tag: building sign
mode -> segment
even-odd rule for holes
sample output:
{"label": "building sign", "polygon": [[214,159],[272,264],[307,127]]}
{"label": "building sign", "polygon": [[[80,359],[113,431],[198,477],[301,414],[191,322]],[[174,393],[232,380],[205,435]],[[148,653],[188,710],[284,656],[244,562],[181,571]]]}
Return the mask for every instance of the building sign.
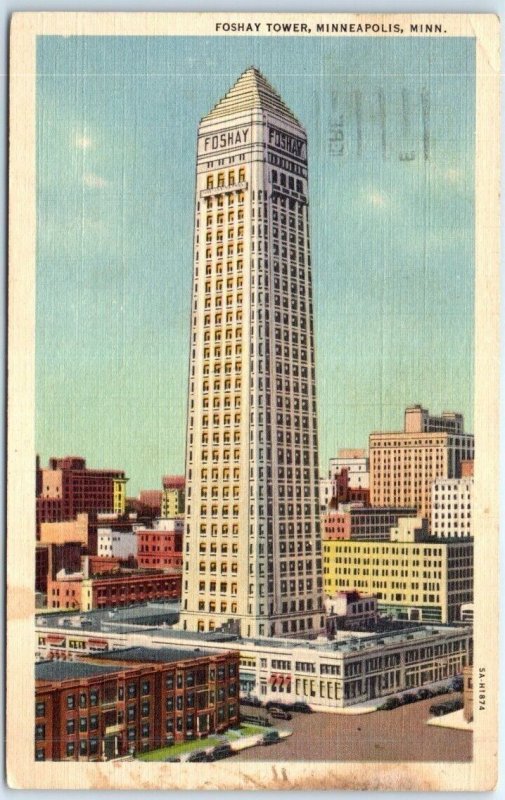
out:
{"label": "building sign", "polygon": [[203,141],[204,145],[204,152],[210,152],[224,148],[247,144],[250,142],[250,127],[245,128],[233,129],[210,135],[204,137]]}
{"label": "building sign", "polygon": [[287,132],[276,128],[272,126],[268,126],[268,145],[280,151],[285,155],[289,155],[302,160],[307,160],[307,145],[306,141]]}

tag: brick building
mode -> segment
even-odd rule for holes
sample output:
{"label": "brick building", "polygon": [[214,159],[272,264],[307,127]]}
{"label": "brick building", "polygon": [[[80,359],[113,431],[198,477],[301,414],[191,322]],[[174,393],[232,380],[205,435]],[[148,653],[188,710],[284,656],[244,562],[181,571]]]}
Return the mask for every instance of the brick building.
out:
{"label": "brick building", "polygon": [[54,579],[57,573],[63,570],[70,573],[80,571],[82,547],[80,542],[65,542],[60,544],[50,543],[37,543],[36,548],[36,567],[35,590],[46,594],[48,578]]}
{"label": "brick building", "polygon": [[111,759],[221,732],[239,723],[239,653],[200,650],[196,656],[194,650],[174,648],[157,649],[134,647],[78,661],[66,662],[43,662],[36,665],[35,725],[35,760],[97,761]]}
{"label": "brick building", "polygon": [[95,577],[85,578],[82,573],[75,575],[58,574],[55,580],[48,580],[48,589],[47,606],[52,609],[78,609],[86,611],[98,608],[117,607],[157,600],[179,599],[181,595],[181,571],[169,571],[151,570],[141,572],[121,571]]}
{"label": "brick building", "polygon": [[182,568],[183,556],[182,547],[184,520],[176,518],[174,519],[161,519],[156,521],[154,529],[138,529],[136,533],[137,537],[137,561],[139,567],[160,569],[171,568]]}
{"label": "brick building", "polygon": [[37,461],[37,530],[41,522],[50,522],[73,519],[79,513],[95,514],[100,513],[124,513],[126,477],[124,471],[116,470],[88,469],[84,458],[73,456],[60,458],[50,458],[48,468],[41,469]]}

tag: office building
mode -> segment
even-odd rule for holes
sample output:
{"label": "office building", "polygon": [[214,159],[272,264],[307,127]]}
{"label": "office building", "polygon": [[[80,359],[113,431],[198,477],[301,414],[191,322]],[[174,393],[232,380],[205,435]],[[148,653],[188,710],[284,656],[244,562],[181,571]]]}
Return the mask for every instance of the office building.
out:
{"label": "office building", "polygon": [[431,532],[434,536],[443,538],[466,537],[473,535],[472,518],[473,494],[473,477],[437,479],[432,483],[432,513]]}
{"label": "office building", "polygon": [[406,409],[404,431],[395,433],[372,433],[369,440],[370,466],[370,505],[375,506],[414,506],[420,515],[431,521],[431,504],[432,484],[436,479],[461,477],[461,461],[474,458],[474,435],[463,433],[463,416],[447,411],[439,417],[433,417],[419,405]]}
{"label": "office building", "polygon": [[209,631],[227,622],[239,626],[243,636],[284,634],[314,636],[324,628],[318,494],[318,461],[312,295],[308,208],[307,136],[303,128],[275,90],[255,68],[249,68],[201,122],[198,133],[192,313],[186,459],[186,529],[184,539],[185,561],[181,625],[186,630]]}
{"label": "office building", "polygon": [[185,480],[184,476],[171,475],[163,476],[163,488],[161,504],[161,517],[166,518],[172,518],[184,515],[185,509]]}
{"label": "office building", "polygon": [[413,519],[407,517],[398,519],[398,526],[392,529],[390,541],[349,540],[329,539],[323,541],[325,587],[326,595],[332,596],[340,591],[355,590],[377,596],[379,611],[394,617],[426,622],[440,622],[445,623],[459,621],[462,604],[473,601],[473,539],[436,539],[428,535],[427,521],[421,518]]}

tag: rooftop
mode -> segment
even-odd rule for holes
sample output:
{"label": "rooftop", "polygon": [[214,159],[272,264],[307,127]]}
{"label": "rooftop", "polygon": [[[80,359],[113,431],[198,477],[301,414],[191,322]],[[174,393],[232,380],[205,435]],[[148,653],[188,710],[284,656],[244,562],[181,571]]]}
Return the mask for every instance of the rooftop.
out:
{"label": "rooftop", "polygon": [[119,671],[116,666],[102,666],[84,662],[74,661],[46,661],[35,664],[35,676],[36,680],[47,681],[60,681],[99,676]]}
{"label": "rooftop", "polygon": [[232,87],[204,118],[205,121],[223,117],[241,112],[246,112],[258,109],[270,111],[282,117],[286,117],[299,126],[300,124],[292,112],[284,102],[278,93],[265,78],[257,68],[251,66],[244,71]]}
{"label": "rooftop", "polygon": [[154,648],[150,648],[142,646],[137,646],[94,654],[92,658],[99,658],[100,660],[137,662],[146,663],[154,662],[159,663],[170,663],[209,656],[217,654],[215,650],[196,648],[174,648],[170,647]]}

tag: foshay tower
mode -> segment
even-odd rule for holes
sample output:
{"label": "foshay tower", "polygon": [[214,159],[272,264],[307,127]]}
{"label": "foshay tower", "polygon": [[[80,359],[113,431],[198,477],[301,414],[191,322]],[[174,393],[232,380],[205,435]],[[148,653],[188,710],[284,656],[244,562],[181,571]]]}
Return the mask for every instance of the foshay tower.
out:
{"label": "foshay tower", "polygon": [[209,631],[234,622],[245,637],[283,635],[305,637],[318,634],[324,626],[318,496],[318,455],[311,271],[308,208],[307,139],[305,131],[288,107],[257,69],[249,67],[200,124],[198,133],[193,285],[186,457],[186,521],[181,626],[186,630]]}

